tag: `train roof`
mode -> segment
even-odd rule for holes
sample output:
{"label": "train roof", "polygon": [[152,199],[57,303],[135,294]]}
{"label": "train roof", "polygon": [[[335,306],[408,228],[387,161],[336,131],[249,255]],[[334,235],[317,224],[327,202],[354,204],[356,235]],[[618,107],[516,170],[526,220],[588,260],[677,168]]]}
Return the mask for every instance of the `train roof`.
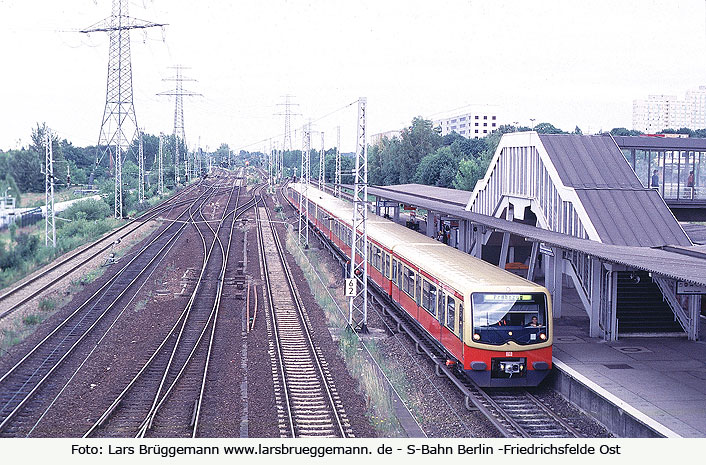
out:
{"label": "train roof", "polygon": [[[465,295],[482,286],[484,291],[512,292],[539,292],[543,287],[500,268],[403,226],[369,212],[367,222],[368,236],[385,248],[394,252],[431,275]],[[307,189],[308,199],[351,226],[353,210],[352,203],[336,198],[310,185]],[[299,192],[299,183],[289,185]]]}

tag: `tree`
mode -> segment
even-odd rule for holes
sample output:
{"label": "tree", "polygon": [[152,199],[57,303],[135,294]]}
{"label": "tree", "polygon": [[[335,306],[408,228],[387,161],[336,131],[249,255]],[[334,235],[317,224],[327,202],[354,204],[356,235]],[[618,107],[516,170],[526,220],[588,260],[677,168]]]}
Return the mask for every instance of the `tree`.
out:
{"label": "tree", "polygon": [[635,136],[642,135],[643,133],[639,131],[635,130],[629,130],[623,127],[619,127],[621,128],[614,128],[610,130],[610,134],[616,136]]}
{"label": "tree", "polygon": [[413,179],[416,173],[416,168],[423,157],[435,151],[441,144],[441,138],[436,130],[434,129],[430,120],[426,120],[420,117],[415,117],[412,122],[411,126],[403,130],[401,136],[401,149],[399,152],[399,183],[403,184],[408,183]]}
{"label": "tree", "polygon": [[465,159],[460,161],[456,175],[453,182],[454,188],[464,190],[472,191],[477,183],[485,174],[493,155],[493,151],[487,150],[482,152],[479,157],[471,159]]}
{"label": "tree", "polygon": [[568,134],[568,133],[560,129],[549,123],[543,122],[545,123],[540,123],[535,126],[534,130],[539,133],[544,134]]}
{"label": "tree", "polygon": [[583,134],[581,129],[580,129],[578,125],[574,128],[573,134],[581,135]]}
{"label": "tree", "polygon": [[443,187],[451,187],[453,181],[456,173],[459,161],[450,147],[441,147],[434,152],[424,157],[420,162],[417,168],[414,180],[418,183]]}
{"label": "tree", "polygon": [[44,167],[44,161],[37,152],[26,150],[14,150],[9,152],[11,172],[21,192],[43,192],[45,189],[45,177],[43,173]]}

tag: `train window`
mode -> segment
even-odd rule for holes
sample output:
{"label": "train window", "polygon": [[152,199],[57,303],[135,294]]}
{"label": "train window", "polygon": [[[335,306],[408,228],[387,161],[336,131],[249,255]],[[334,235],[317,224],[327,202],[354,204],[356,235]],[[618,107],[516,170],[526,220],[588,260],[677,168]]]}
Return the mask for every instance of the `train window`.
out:
{"label": "train window", "polygon": [[377,270],[381,270],[382,268],[382,253],[381,249],[376,246],[373,246],[373,265]]}
{"label": "train window", "polygon": [[437,314],[437,289],[435,285],[431,284],[430,285],[430,292],[429,290],[431,308],[429,309],[432,314],[432,315],[436,316]]}
{"label": "train window", "polygon": [[417,305],[421,305],[422,303],[422,275],[420,274],[418,275],[417,276],[417,285],[415,286],[417,298]]}
{"label": "train window", "polygon": [[521,345],[537,344],[547,341],[548,335],[548,326],[550,317],[547,308],[545,293],[517,294],[483,293],[473,293],[472,298],[472,328],[473,340],[478,342],[496,345],[503,344],[511,340]]}
{"label": "train window", "polygon": [[384,253],[384,258],[383,275],[385,278],[389,278],[390,256],[388,253]]}
{"label": "train window", "polygon": [[424,309],[429,311],[431,307],[430,300],[430,288],[431,286],[429,282],[425,279],[424,281],[423,279],[422,292],[422,306]]}
{"label": "train window", "polygon": [[397,260],[393,258],[392,261],[392,279],[393,283],[397,286],[399,286],[398,279],[398,262]]}
{"label": "train window", "polygon": [[403,275],[403,291],[407,294],[414,299],[414,293],[415,275],[414,271],[411,270],[405,266],[403,269],[404,270]]}
{"label": "train window", "polygon": [[446,326],[453,332],[455,332],[455,299],[450,296],[447,297],[446,320]]}
{"label": "train window", "polygon": [[458,330],[457,332],[460,338],[463,339],[463,311],[464,307],[463,303],[459,301],[458,308],[458,318],[459,322],[458,326]]}
{"label": "train window", "polygon": [[447,298],[441,289],[439,289],[438,296],[438,304],[437,309],[438,307],[437,317],[440,323],[443,322],[444,310],[446,302],[445,298]]}

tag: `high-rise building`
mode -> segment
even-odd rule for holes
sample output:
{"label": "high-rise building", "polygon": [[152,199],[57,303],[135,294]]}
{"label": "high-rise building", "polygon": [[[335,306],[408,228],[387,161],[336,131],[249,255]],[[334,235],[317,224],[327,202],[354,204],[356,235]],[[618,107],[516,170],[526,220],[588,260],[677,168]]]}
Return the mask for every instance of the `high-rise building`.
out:
{"label": "high-rise building", "polygon": [[700,86],[699,89],[687,91],[683,100],[673,95],[651,95],[646,99],[638,99],[633,101],[633,129],[649,133],[655,133],[667,129],[678,129],[682,128],[699,129],[706,128],[706,86]]}
{"label": "high-rise building", "polygon": [[456,115],[434,120],[433,123],[434,127],[440,127],[442,136],[455,132],[467,138],[482,138],[499,128],[500,125],[505,123],[501,122],[497,106],[480,106],[477,108],[472,108],[461,114]]}
{"label": "high-rise building", "polygon": [[686,101],[690,106],[692,122],[692,129],[701,129],[706,128],[706,86],[699,86],[698,90],[691,90],[686,92]]}

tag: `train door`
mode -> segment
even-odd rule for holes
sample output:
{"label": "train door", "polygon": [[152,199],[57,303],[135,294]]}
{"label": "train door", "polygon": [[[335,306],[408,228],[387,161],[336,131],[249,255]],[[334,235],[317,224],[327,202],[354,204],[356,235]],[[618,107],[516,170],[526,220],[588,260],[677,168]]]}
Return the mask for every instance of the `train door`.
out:
{"label": "train door", "polygon": [[431,281],[425,278],[422,283],[422,301],[421,305],[423,310],[419,312],[420,318],[420,322],[429,332],[432,336],[438,340],[440,340],[440,326],[437,317],[438,302],[436,285]]}
{"label": "train door", "polygon": [[389,295],[391,295],[391,277],[390,268],[391,258],[389,253],[383,251],[384,258],[383,263],[383,288],[385,292]]}
{"label": "train door", "polygon": [[440,286],[438,289],[438,294],[437,311],[436,315],[438,324],[438,333],[434,335],[440,342],[442,341],[443,327],[443,323],[445,319],[446,295]]}
{"label": "train door", "polygon": [[453,294],[444,291],[445,301],[445,305],[443,313],[442,331],[442,337],[441,342],[452,354],[460,360],[463,360],[463,345],[461,340],[463,319],[461,315],[463,308],[461,299],[457,299]]}
{"label": "train door", "polygon": [[392,257],[391,274],[391,287],[390,285],[392,300],[399,302],[399,283],[398,279],[399,275],[398,270],[398,261]]}

